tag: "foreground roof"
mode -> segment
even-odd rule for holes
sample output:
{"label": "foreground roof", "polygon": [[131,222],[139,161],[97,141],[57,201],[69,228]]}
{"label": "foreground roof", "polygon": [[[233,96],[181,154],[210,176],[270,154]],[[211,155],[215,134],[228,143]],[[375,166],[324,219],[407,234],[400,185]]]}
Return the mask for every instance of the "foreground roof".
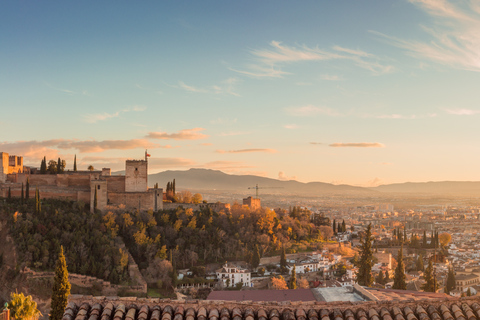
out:
{"label": "foreground roof", "polygon": [[237,302],[196,300],[190,301],[174,301],[168,300],[132,298],[77,296],[72,296],[69,303],[64,312],[63,320],[227,320],[476,320],[480,318],[480,300],[471,298],[445,299],[434,300],[394,302],[390,301],[384,302],[377,301],[371,302],[339,302],[335,303],[315,302],[257,302],[247,301]]}

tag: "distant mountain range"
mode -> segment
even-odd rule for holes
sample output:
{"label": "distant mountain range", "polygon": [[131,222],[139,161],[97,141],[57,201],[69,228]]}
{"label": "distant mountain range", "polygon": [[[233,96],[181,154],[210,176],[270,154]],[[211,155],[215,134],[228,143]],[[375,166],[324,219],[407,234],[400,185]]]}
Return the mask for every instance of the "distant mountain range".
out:
{"label": "distant mountain range", "polygon": [[164,189],[168,181],[176,180],[176,186],[178,190],[182,189],[197,190],[214,190],[226,192],[247,192],[247,188],[253,188],[258,184],[261,193],[276,194],[328,195],[339,195],[376,196],[395,193],[400,194],[428,194],[475,197],[480,195],[480,182],[449,182],[451,181],[437,182],[411,183],[412,182],[383,185],[372,188],[368,188],[346,185],[336,185],[328,183],[318,182],[314,182],[304,183],[292,180],[286,181],[251,175],[235,175],[227,174],[217,170],[205,169],[190,169],[185,171],[171,170],[149,175],[149,184],[158,183]]}

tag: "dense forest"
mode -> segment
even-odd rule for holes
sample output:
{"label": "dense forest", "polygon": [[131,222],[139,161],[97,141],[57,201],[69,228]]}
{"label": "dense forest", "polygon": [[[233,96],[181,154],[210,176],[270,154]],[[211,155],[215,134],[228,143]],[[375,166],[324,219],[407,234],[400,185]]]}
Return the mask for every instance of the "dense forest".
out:
{"label": "dense forest", "polygon": [[38,271],[53,270],[61,246],[63,244],[69,272],[93,276],[116,283],[128,281],[127,267],[128,263],[128,255],[115,244],[115,235],[107,233],[103,217],[100,213],[93,214],[87,211],[84,204],[70,201],[54,200],[42,200],[41,212],[37,212],[33,198],[23,203],[20,199],[13,199],[0,200],[0,214],[7,219],[10,232],[15,241],[20,263]]}
{"label": "dense forest", "polygon": [[117,283],[128,281],[128,256],[119,246],[123,241],[144,274],[161,265],[161,261],[170,260],[176,269],[203,265],[210,262],[222,262],[233,259],[251,261],[256,246],[261,256],[279,254],[284,247],[288,253],[317,248],[324,240],[332,236],[333,232],[331,226],[312,224],[310,211],[297,208],[277,214],[275,211],[265,208],[252,212],[246,207],[235,204],[229,213],[212,211],[209,207],[198,212],[180,207],[175,210],[152,212],[127,211],[121,208],[113,209],[104,213],[91,213],[87,211],[84,204],[70,201],[54,200],[42,200],[40,212],[32,198],[23,205],[20,199],[8,199],[0,202],[0,213],[8,218],[10,233],[14,237],[21,263],[36,270],[52,270],[61,244],[63,245],[68,266],[69,272],[90,275]]}

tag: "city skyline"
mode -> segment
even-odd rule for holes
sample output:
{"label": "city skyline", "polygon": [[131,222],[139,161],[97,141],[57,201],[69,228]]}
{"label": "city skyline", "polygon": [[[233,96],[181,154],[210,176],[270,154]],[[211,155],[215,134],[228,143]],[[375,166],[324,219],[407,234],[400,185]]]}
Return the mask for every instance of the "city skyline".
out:
{"label": "city skyline", "polygon": [[469,1],[400,0],[387,2],[373,1],[340,3],[323,1],[301,4],[274,1],[154,3],[38,3],[31,1],[0,4],[2,35],[0,86],[0,151],[24,156],[26,165],[39,166],[41,157],[67,159],[69,169],[76,153],[79,169],[108,167],[121,171],[126,158],[141,159],[146,148],[152,156],[149,160],[150,173],[193,168],[215,169],[234,174],[252,174],[275,178],[369,186],[407,181],[480,180],[480,172],[476,170],[480,152],[476,132],[480,108],[475,86],[480,72],[480,37],[476,34],[480,23],[480,5]]}

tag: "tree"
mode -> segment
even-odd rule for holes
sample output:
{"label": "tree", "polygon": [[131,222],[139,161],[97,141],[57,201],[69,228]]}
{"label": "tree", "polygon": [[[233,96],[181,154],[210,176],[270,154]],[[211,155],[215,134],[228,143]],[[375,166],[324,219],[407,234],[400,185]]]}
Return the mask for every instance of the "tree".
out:
{"label": "tree", "polygon": [[11,193],[11,189],[9,186],[8,191],[7,197],[8,201],[11,201],[12,197]]}
{"label": "tree", "polygon": [[63,251],[63,246],[61,246],[59,256],[56,264],[55,271],[54,282],[52,290],[50,320],[61,320],[63,316],[64,310],[67,304],[68,297],[70,294],[71,285],[68,280],[68,272],[65,257]]}
{"label": "tree", "polygon": [[98,210],[97,209],[98,202],[97,197],[97,189],[95,186],[94,199],[94,211]]}
{"label": "tree", "polygon": [[29,189],[30,189],[29,178],[27,178],[26,185],[26,191],[25,198],[27,202],[29,199],[29,192],[30,194]]}
{"label": "tree", "polygon": [[455,289],[455,274],[453,268],[449,268],[445,289],[445,290],[447,294],[451,291]]}
{"label": "tree", "polygon": [[41,211],[41,203],[40,196],[38,188],[36,188],[35,193],[35,211],[36,213],[40,213]]}
{"label": "tree", "polygon": [[197,204],[201,203],[203,199],[202,198],[201,194],[197,193],[195,193],[192,198],[192,203]]}
{"label": "tree", "polygon": [[285,247],[282,247],[282,250],[280,260],[280,265],[281,271],[282,273],[286,272],[287,268],[287,262],[286,258]]}
{"label": "tree", "polygon": [[73,171],[76,172],[77,170],[76,155],[75,153],[74,160]]}
{"label": "tree", "polygon": [[25,203],[24,202],[24,184],[22,181],[21,196],[21,204]]}
{"label": "tree", "polygon": [[275,277],[271,278],[271,281],[272,289],[279,290],[284,290],[288,289],[285,279],[281,276],[277,276],[279,277]]}
{"label": "tree", "polygon": [[55,160],[51,160],[48,162],[48,166],[47,169],[48,173],[52,174],[56,174],[58,172],[57,169],[57,162]]}
{"label": "tree", "polygon": [[258,245],[255,245],[255,246],[252,258],[252,266],[255,270],[259,265],[260,261],[260,254],[259,250]]}
{"label": "tree", "polygon": [[40,169],[40,173],[42,174],[46,174],[47,172],[47,168],[46,157],[44,157],[41,163]]}
{"label": "tree", "polygon": [[423,259],[422,255],[419,255],[416,262],[416,267],[417,271],[424,271],[424,266]]}
{"label": "tree", "polygon": [[290,285],[289,289],[297,289],[296,276],[296,269],[295,265],[294,265],[291,272]]}
{"label": "tree", "polygon": [[385,273],[384,282],[386,283],[390,282],[390,275],[388,270],[386,270]]}
{"label": "tree", "polygon": [[392,287],[394,289],[406,290],[406,282],[405,269],[403,259],[403,245],[398,252],[397,262],[397,266],[395,272],[394,279],[394,283]]}
{"label": "tree", "polygon": [[33,300],[31,295],[26,296],[22,293],[15,293],[11,292],[9,306],[11,310],[11,316],[16,319],[37,319],[42,316],[41,312],[37,309],[37,303]]}
{"label": "tree", "polygon": [[91,165],[89,165],[87,169],[90,171],[94,171],[94,167]]}
{"label": "tree", "polygon": [[466,296],[470,297],[471,296],[472,296],[471,290],[469,286],[466,293]]}
{"label": "tree", "polygon": [[422,287],[422,289],[426,292],[436,292],[437,284],[436,285],[436,280],[434,277],[434,270],[432,260],[430,258],[428,266],[425,270],[425,272],[424,277],[426,282],[425,283]]}
{"label": "tree", "polygon": [[452,237],[451,236],[449,233],[444,232],[438,236],[439,241],[442,246],[447,246],[450,242]]}
{"label": "tree", "polygon": [[377,276],[375,280],[377,284],[384,284],[385,279],[384,278],[383,271],[380,271]]}
{"label": "tree", "polygon": [[338,234],[337,233],[336,226],[336,222],[334,218],[332,225],[332,227],[334,235]]}
{"label": "tree", "polygon": [[371,226],[370,223],[367,228],[363,244],[361,246],[360,258],[359,263],[359,269],[357,273],[357,281],[360,285],[365,286],[371,286],[373,282],[373,277],[371,271],[373,264],[372,239]]}
{"label": "tree", "polygon": [[346,232],[346,224],[344,219],[343,218],[342,225],[342,232]]}
{"label": "tree", "polygon": [[426,232],[424,229],[423,238],[423,248],[426,248],[427,246],[427,239]]}

